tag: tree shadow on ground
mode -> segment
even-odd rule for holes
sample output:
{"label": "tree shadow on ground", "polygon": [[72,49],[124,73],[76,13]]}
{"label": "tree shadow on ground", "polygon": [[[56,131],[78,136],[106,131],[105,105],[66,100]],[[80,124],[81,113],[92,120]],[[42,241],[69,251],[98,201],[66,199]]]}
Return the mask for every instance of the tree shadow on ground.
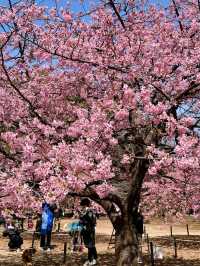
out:
{"label": "tree shadow on ground", "polygon": [[[77,254],[69,255],[69,253],[66,257],[66,261],[65,263],[63,262],[64,256],[63,258],[63,253],[46,253],[37,252],[35,256],[33,258],[33,265],[36,266],[73,266],[82,266],[87,259],[87,254],[81,254],[83,255]],[[10,251],[10,254],[0,255],[0,266],[20,266],[24,264],[22,264],[21,253],[12,252],[12,254]],[[115,258],[113,254],[109,253],[107,254],[100,254],[98,260],[98,265],[105,266],[109,265],[110,266],[115,266]]]}
{"label": "tree shadow on ground", "polygon": [[[155,262],[155,266],[200,266],[200,259],[191,260],[179,259],[167,258],[163,260],[156,260]],[[143,265],[147,265],[150,266],[151,264],[150,260],[148,259],[146,259],[146,264]]]}
{"label": "tree shadow on ground", "polygon": [[[48,253],[42,253],[38,252],[33,258],[34,266],[82,266],[84,262],[87,258],[87,254],[78,255],[80,254],[67,255],[65,264],[63,261],[63,254],[61,253],[52,254]],[[171,258],[166,258],[166,259],[159,261],[158,259],[155,263],[155,266],[200,266],[200,259],[192,260],[175,259]],[[0,257],[0,266],[19,266],[23,265],[21,259],[21,254],[15,253],[11,253],[11,256],[5,255],[3,259],[1,255]],[[102,266],[115,266],[115,258],[114,254],[108,253],[104,253],[106,254],[99,254],[98,263],[97,265]],[[142,264],[146,266],[151,266],[150,260],[148,256],[144,256],[144,262],[146,263]]]}

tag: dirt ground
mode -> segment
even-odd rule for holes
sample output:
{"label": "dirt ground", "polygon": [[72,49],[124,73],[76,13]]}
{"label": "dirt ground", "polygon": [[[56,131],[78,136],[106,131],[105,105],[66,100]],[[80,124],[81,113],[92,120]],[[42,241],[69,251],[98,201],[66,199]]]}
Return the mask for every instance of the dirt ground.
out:
{"label": "dirt ground", "polygon": [[[155,221],[144,225],[148,234],[150,241],[153,241],[154,245],[161,247],[164,254],[164,260],[155,262],[155,266],[200,266],[200,223],[188,221],[190,236],[187,236],[187,229],[185,223],[173,224],[172,230],[177,242],[177,253],[178,257],[174,259],[174,242],[170,235],[171,234],[170,227],[171,224],[162,223],[159,221]],[[33,266],[40,266],[46,265],[50,266],[59,266],[63,265],[74,266],[81,266],[87,258],[86,249],[83,253],[71,254],[69,247],[69,238],[64,235],[57,236],[57,235],[53,233],[52,240],[53,249],[49,252],[43,252],[39,251],[39,239],[35,239],[34,246],[36,247],[37,251],[33,258]],[[114,266],[115,264],[114,250],[111,245],[108,250],[108,245],[113,228],[109,220],[104,218],[98,220],[96,231],[97,235],[97,244],[96,244],[99,255],[98,261],[98,265],[105,266]],[[7,247],[8,239],[6,238],[0,237],[0,266],[18,266],[23,265],[21,257],[22,252],[10,252]],[[31,247],[32,241],[32,232],[26,232],[23,234],[24,240],[23,249]],[[146,242],[144,240],[142,248],[144,256],[143,257],[143,265],[150,265],[148,251]],[[70,219],[63,219],[61,222],[61,235],[69,223],[73,221]],[[66,263],[63,262],[64,256],[63,250],[64,250],[64,241],[67,241],[67,252]],[[192,240],[198,241],[194,244]],[[190,240],[188,241],[182,241],[184,240]]]}

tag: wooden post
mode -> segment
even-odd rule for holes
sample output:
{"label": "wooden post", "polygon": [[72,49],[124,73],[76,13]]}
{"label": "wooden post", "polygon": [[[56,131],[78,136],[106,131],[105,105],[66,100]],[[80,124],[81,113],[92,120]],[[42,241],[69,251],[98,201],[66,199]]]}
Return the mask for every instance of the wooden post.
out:
{"label": "wooden post", "polygon": [[174,249],[174,257],[177,258],[177,245],[175,237],[173,237]]}
{"label": "wooden post", "polygon": [[142,255],[142,246],[143,240],[143,236],[140,237],[142,238],[138,237],[138,241],[139,253],[141,253],[141,257]]}
{"label": "wooden post", "polygon": [[59,221],[58,226],[57,232],[60,232],[60,223]]}
{"label": "wooden post", "polygon": [[24,218],[22,218],[21,221],[21,227],[23,233],[24,230]]}
{"label": "wooden post", "polygon": [[173,230],[171,225],[170,227],[170,232],[171,238],[173,235]]}
{"label": "wooden post", "polygon": [[154,263],[154,255],[153,248],[153,244],[154,243],[150,242],[150,248],[151,262],[151,266],[152,266],[156,265]]}
{"label": "wooden post", "polygon": [[189,226],[190,225],[186,224],[187,233],[188,237],[190,235],[189,232]]}
{"label": "wooden post", "polygon": [[64,252],[63,263],[67,262],[66,261],[67,247],[67,242],[65,242],[64,245]]}
{"label": "wooden post", "polygon": [[35,235],[35,231],[33,232],[32,241],[32,245],[31,246],[33,250],[34,247]]}
{"label": "wooden post", "polygon": [[146,236],[147,245],[148,249],[148,253],[150,253],[150,249],[149,240],[148,233]]}
{"label": "wooden post", "polygon": [[146,227],[144,225],[143,232],[144,236],[146,233]]}
{"label": "wooden post", "polygon": [[111,245],[115,243],[115,230],[114,227],[109,241],[108,248],[109,249]]}

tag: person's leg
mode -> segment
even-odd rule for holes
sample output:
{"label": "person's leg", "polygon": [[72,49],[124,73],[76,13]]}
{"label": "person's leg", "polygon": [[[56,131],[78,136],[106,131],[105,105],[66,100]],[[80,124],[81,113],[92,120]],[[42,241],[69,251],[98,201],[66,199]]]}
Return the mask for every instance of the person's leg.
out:
{"label": "person's leg", "polygon": [[14,246],[11,240],[8,242],[8,246],[10,249],[14,249]]}
{"label": "person's leg", "polygon": [[90,245],[89,247],[90,241],[90,233],[88,231],[84,230],[83,230],[81,234],[81,236],[82,236],[85,247],[88,249],[88,261],[87,260],[85,264],[84,265],[84,266],[89,264],[87,263],[89,262],[92,262],[92,251]]}
{"label": "person's leg", "polygon": [[97,253],[95,245],[95,233],[94,231],[89,233],[88,249],[88,259],[90,262],[94,262],[95,261],[92,261],[97,259]]}
{"label": "person's leg", "polygon": [[50,248],[51,244],[51,231],[47,232],[47,248]]}
{"label": "person's leg", "polygon": [[96,247],[91,248],[92,250],[91,249],[93,259],[97,260],[97,254]]}
{"label": "person's leg", "polygon": [[77,251],[78,243],[78,238],[76,234],[76,232],[73,239],[73,251]]}
{"label": "person's leg", "polygon": [[92,251],[91,249],[93,259],[95,259],[96,261],[97,257],[97,253],[95,245],[95,231],[92,231],[91,234],[91,247]]}
{"label": "person's leg", "polygon": [[45,247],[45,236],[46,235],[42,234],[40,236],[40,247],[43,248]]}
{"label": "person's leg", "polygon": [[89,248],[88,246],[88,261],[91,262],[92,262],[93,258],[93,248]]}
{"label": "person's leg", "polygon": [[19,234],[19,237],[17,243],[17,248],[20,249],[21,249],[21,247],[23,243],[23,239]]}
{"label": "person's leg", "polygon": [[82,241],[82,237],[80,231],[78,234],[78,248],[79,252],[82,252],[83,250],[83,246],[82,243],[83,245]]}
{"label": "person's leg", "polygon": [[10,246],[9,244],[10,249],[18,249],[19,243],[19,237],[17,235],[13,235],[11,239],[10,240]]}

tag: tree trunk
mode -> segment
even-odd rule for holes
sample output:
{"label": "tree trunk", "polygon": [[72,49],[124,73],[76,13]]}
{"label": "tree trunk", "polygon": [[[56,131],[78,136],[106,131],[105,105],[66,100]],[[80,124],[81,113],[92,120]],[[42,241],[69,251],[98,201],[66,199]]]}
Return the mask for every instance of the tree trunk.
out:
{"label": "tree trunk", "polygon": [[138,265],[137,261],[138,257],[138,240],[136,234],[136,230],[134,230],[133,225],[134,224],[126,224],[122,226],[120,230],[116,231],[115,240],[115,248],[116,262],[116,266],[136,266]]}

